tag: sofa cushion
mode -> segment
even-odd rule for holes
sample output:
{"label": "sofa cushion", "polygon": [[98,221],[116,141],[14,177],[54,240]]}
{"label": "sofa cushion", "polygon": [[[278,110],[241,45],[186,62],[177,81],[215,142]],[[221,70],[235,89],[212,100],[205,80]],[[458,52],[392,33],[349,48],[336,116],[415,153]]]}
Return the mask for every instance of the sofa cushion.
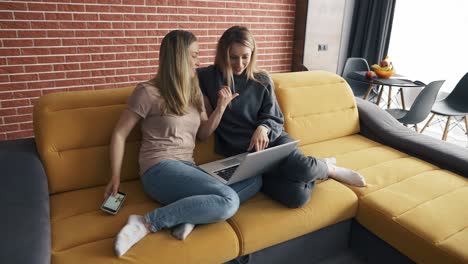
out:
{"label": "sofa cushion", "polygon": [[360,209],[357,216],[358,221],[409,256],[417,262],[430,263],[468,263],[468,254],[466,247],[462,249],[461,245],[467,245],[468,241],[468,212],[466,208],[468,201],[468,179],[443,170],[435,170],[428,172],[414,175],[407,179],[369,194],[362,198],[360,202]]}
{"label": "sofa cushion", "polygon": [[314,188],[311,200],[304,207],[293,209],[287,208],[279,203],[272,200],[262,193],[257,194],[256,196],[242,205],[237,213],[228,221],[237,232],[240,244],[240,255],[248,254],[279,243],[292,239],[351,218],[355,215],[358,206],[356,195],[350,190],[341,184],[333,180],[329,180],[318,184]]}
{"label": "sofa cushion", "polygon": [[294,138],[301,139],[300,145],[304,145],[349,135],[359,132],[359,119],[356,105],[353,94],[348,84],[339,76],[335,74],[323,71],[314,71],[310,72],[280,73],[271,75],[274,82],[276,94],[285,119],[285,130]]}
{"label": "sofa cushion", "polygon": [[415,261],[425,263],[466,263],[468,259],[468,252],[465,247],[468,242],[468,214],[466,208],[468,201],[468,179],[396,150],[365,138],[359,135],[355,135],[309,145],[303,147],[304,152],[319,156],[336,156],[338,165],[349,167],[359,171],[366,179],[368,186],[364,188],[348,186],[359,196],[359,208],[355,218],[365,227]]}
{"label": "sofa cushion", "polygon": [[236,233],[227,222],[223,222],[197,226],[190,236],[184,241],[180,241],[172,237],[168,230],[162,231],[149,235],[131,249],[120,260],[116,257],[113,250],[116,234],[125,224],[129,214],[143,214],[160,206],[145,195],[139,180],[134,180],[121,183],[121,190],[127,194],[127,198],[123,206],[117,215],[111,215],[101,211],[99,207],[103,200],[103,187],[91,188],[51,195],[50,200],[52,245],[52,263],[121,263],[131,260],[135,263],[151,263],[156,260],[160,263],[189,263],[188,259],[192,263],[222,263],[238,256],[239,244]]}

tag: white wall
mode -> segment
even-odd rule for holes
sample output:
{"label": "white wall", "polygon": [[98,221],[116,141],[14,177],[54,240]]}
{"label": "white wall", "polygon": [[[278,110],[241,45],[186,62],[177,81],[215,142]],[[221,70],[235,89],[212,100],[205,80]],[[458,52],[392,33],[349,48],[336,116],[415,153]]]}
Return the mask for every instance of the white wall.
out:
{"label": "white wall", "polygon": [[[346,58],[351,25],[354,0],[310,0],[308,4],[304,56],[304,65],[310,70],[325,70],[338,73],[340,74]],[[325,45],[327,50],[319,50],[319,45]]]}

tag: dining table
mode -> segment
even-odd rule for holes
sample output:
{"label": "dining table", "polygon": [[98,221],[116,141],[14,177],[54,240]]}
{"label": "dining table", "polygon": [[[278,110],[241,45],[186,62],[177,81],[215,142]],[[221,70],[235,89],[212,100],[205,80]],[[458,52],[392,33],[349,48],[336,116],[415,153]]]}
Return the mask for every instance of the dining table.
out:
{"label": "dining table", "polygon": [[404,88],[414,88],[423,87],[426,85],[421,82],[415,82],[410,80],[404,76],[399,74],[395,74],[389,78],[382,78],[377,76],[370,79],[366,77],[366,71],[353,71],[346,76],[351,79],[356,81],[365,83],[369,85],[367,90],[363,98],[365,100],[367,100],[374,86],[381,87],[378,91],[378,95],[376,103],[379,106],[383,91],[383,88],[385,86],[389,88],[388,93],[387,108],[390,108],[391,102],[392,91],[392,87],[398,87],[400,90],[402,108],[406,109],[404,96],[402,90]]}

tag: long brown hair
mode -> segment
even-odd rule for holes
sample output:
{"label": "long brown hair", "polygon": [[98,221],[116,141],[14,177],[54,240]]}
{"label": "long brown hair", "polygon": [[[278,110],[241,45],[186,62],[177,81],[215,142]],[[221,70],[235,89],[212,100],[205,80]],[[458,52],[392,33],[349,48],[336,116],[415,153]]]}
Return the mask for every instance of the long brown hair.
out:
{"label": "long brown hair", "polygon": [[156,86],[164,100],[161,111],[165,114],[183,115],[187,113],[187,109],[189,105],[195,106],[199,112],[203,112],[202,105],[202,98],[199,86],[197,75],[193,73],[190,53],[189,48],[191,44],[198,40],[193,33],[183,30],[173,30],[166,35],[163,39],[160,47],[159,60],[159,67],[157,75],[150,82]]}
{"label": "long brown hair", "polygon": [[248,79],[259,81],[255,78],[255,74],[264,71],[257,69],[256,65],[257,57],[257,48],[255,40],[253,36],[249,30],[245,27],[241,26],[232,26],[224,32],[218,42],[215,60],[215,64],[222,73],[223,71],[223,76],[226,80],[228,86],[231,86],[232,82],[233,74],[231,66],[230,57],[230,51],[231,47],[234,43],[238,43],[251,49],[252,53],[251,54],[250,62],[247,66],[245,71]]}

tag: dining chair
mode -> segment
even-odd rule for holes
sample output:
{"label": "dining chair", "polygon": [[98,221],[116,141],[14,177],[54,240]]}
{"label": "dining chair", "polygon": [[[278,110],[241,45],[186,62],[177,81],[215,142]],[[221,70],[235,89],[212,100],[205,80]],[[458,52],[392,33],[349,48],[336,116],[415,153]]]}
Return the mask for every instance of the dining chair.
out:
{"label": "dining chair", "polygon": [[[346,60],[342,75],[342,76],[348,83],[352,89],[354,96],[357,97],[363,98],[368,90],[369,84],[364,83],[353,80],[347,77],[349,74],[355,71],[369,71],[370,69],[367,61],[363,58],[351,57]],[[377,93],[372,89],[371,93],[368,98],[372,100],[376,97]]]}
{"label": "dining chair", "polygon": [[401,123],[405,125],[414,125],[416,132],[420,132],[418,130],[417,124],[425,120],[429,115],[434,104],[441,86],[444,82],[443,80],[432,82],[425,86],[415,99],[410,109],[409,110],[401,109],[387,109],[386,111],[390,114]]}
{"label": "dining chair", "polygon": [[433,107],[431,111],[433,114],[427,122],[421,131],[421,134],[430,124],[435,115],[447,117],[446,123],[443,134],[442,140],[446,140],[451,123],[452,117],[455,121],[457,126],[459,122],[464,120],[465,126],[465,132],[468,137],[468,73],[466,73],[446,98],[435,102]]}

